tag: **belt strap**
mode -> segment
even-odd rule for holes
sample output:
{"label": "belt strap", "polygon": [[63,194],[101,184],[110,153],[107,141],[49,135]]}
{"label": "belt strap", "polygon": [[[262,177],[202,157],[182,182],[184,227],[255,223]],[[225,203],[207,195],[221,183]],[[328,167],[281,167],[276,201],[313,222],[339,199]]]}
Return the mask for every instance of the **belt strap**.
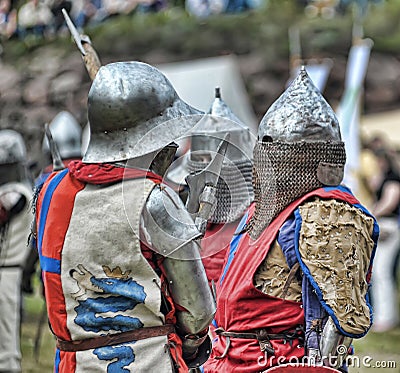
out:
{"label": "belt strap", "polygon": [[56,338],[56,346],[59,350],[64,351],[72,352],[88,350],[102,347],[115,345],[159,336],[167,335],[171,333],[175,333],[175,328],[173,324],[164,325],[153,327],[146,327],[130,331],[113,334],[80,340],[74,341],[67,341]]}
{"label": "belt strap", "polygon": [[214,330],[216,334],[221,336],[233,338],[248,339],[255,339],[259,341],[270,340],[279,340],[281,339],[292,340],[301,338],[302,329],[297,329],[281,332],[283,333],[277,333],[275,334],[266,332],[266,330],[261,329],[256,332],[230,332],[226,331],[222,328],[218,328]]}
{"label": "belt strap", "polygon": [[254,339],[259,342],[261,351],[266,352],[271,355],[275,354],[274,348],[270,342],[270,340],[282,340],[290,342],[296,339],[303,341],[304,337],[303,326],[299,326],[292,330],[284,331],[280,333],[268,333],[265,329],[261,329],[254,332],[230,332],[226,331],[222,328],[217,328],[215,331],[216,335],[223,336],[226,338],[226,348],[224,352],[221,356],[216,356],[215,359],[223,359],[227,354],[230,347],[230,338],[249,339]]}

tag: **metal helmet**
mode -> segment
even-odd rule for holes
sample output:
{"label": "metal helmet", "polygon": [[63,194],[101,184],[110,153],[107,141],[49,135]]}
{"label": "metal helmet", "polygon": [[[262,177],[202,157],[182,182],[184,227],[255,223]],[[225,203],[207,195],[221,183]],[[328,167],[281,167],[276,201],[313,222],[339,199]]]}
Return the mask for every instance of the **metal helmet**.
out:
{"label": "metal helmet", "polygon": [[253,141],[249,128],[244,125],[221,98],[220,89],[216,88],[214,100],[208,112],[190,133],[191,145],[189,155],[184,158],[180,166],[172,170],[167,177],[177,184],[182,184],[183,175],[203,170],[212,159],[216,152],[221,141],[225,137],[226,133],[230,134],[229,142],[217,187],[217,205],[209,221],[213,223],[230,223],[240,218],[253,199],[252,180],[252,171],[251,150],[253,146]]}
{"label": "metal helmet", "polygon": [[90,126],[89,122],[87,122],[82,131],[81,149],[81,153],[84,154],[86,153],[89,143],[90,139]]}
{"label": "metal helmet", "polygon": [[[53,119],[49,125],[50,130],[53,138],[56,143],[62,159],[77,158],[81,158],[82,154],[81,149],[81,139],[82,131],[81,127],[72,114],[66,111],[60,111]],[[46,136],[45,135],[42,145],[42,149],[45,154],[49,154],[50,152],[49,144]]]}
{"label": "metal helmet", "polygon": [[337,118],[333,110],[326,101],[310,79],[304,67],[303,67],[296,78],[283,94],[272,104],[260,122],[258,132],[258,140],[262,142],[273,142],[278,141],[291,143],[301,141],[325,141],[341,142],[341,137],[339,123]]}
{"label": "metal helmet", "polygon": [[0,130],[0,185],[13,181],[22,181],[27,179],[26,160],[26,150],[25,143],[21,134],[11,129]]}
{"label": "metal helmet", "polygon": [[0,164],[4,164],[25,163],[26,159],[26,150],[25,143],[21,134],[13,130],[9,129],[0,130]]}
{"label": "metal helmet", "polygon": [[346,157],[344,144],[341,140],[339,124],[335,113],[312,82],[304,68],[302,68],[297,77],[287,89],[272,105],[262,119],[259,126],[258,139],[253,154],[253,182],[256,204],[255,212],[249,225],[249,234],[255,240],[271,221],[275,217],[288,205],[306,193],[325,185],[339,185],[343,179],[344,167]]}
{"label": "metal helmet", "polygon": [[191,153],[198,154],[216,151],[220,142],[224,137],[226,133],[230,133],[229,144],[226,155],[230,161],[234,162],[251,159],[251,154],[248,150],[252,148],[252,138],[249,128],[242,122],[238,118],[221,98],[220,88],[215,88],[215,98],[207,114],[202,120],[191,132],[191,145],[190,149]]}
{"label": "metal helmet", "polygon": [[142,62],[117,62],[101,67],[93,81],[88,97],[88,117],[90,125],[90,140],[83,161],[87,163],[115,162],[140,157],[158,150],[169,144],[190,130],[201,118],[203,113],[195,109],[180,99],[169,80],[156,68]]}

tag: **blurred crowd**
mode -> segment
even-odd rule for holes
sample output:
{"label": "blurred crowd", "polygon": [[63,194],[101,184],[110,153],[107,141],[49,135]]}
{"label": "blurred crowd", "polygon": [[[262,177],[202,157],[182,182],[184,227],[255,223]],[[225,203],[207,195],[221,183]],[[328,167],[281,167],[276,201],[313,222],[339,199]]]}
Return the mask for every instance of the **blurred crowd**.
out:
{"label": "blurred crowd", "polygon": [[0,0],[0,36],[4,39],[15,37],[23,39],[29,35],[44,37],[51,36],[65,29],[64,18],[61,11],[64,7],[76,25],[80,29],[91,23],[94,24],[119,14],[128,14],[135,11],[146,12],[157,11],[163,8],[165,4],[165,0],[76,0],[72,1],[68,0],[28,0],[22,3],[15,0]]}
{"label": "blurred crowd", "polygon": [[[235,13],[253,9],[257,9],[268,4],[268,0],[185,0],[181,1],[161,0],[38,0],[0,0],[0,39],[18,38],[23,39],[28,36],[50,37],[66,29],[61,9],[65,8],[79,30],[90,24],[95,24],[117,15],[123,14],[157,12],[176,5],[184,6],[188,13],[196,17],[203,18],[213,15],[227,13]],[[344,12],[351,3],[363,3],[358,0],[297,0],[299,5],[303,7],[306,14],[312,16],[320,15],[326,18],[331,18],[337,13]],[[378,3],[381,0],[370,0]]]}

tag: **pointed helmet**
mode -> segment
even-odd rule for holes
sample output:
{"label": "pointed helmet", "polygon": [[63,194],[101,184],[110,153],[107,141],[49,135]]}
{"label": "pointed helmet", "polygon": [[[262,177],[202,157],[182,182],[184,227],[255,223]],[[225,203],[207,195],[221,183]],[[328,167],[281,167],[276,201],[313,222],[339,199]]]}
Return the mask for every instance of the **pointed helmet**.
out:
{"label": "pointed helmet", "polygon": [[346,158],[344,144],[341,140],[339,124],[335,113],[312,82],[303,67],[297,77],[282,95],[273,103],[260,122],[258,133],[258,141],[254,147],[253,158],[253,183],[256,205],[254,214],[248,228],[251,238],[256,239],[275,217],[292,202],[309,192],[320,187],[339,185],[343,178],[344,166]]}

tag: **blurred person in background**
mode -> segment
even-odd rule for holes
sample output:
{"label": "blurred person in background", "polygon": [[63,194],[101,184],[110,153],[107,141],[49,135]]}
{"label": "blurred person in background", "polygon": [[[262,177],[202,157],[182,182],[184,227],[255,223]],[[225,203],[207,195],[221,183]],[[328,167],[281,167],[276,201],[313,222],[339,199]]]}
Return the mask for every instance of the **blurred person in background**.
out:
{"label": "blurred person in background", "polygon": [[379,332],[384,332],[396,327],[399,323],[398,291],[396,285],[396,278],[394,274],[400,247],[399,209],[400,207],[400,175],[396,160],[388,149],[381,146],[374,147],[374,152],[377,162],[377,167],[369,182],[370,188],[376,193],[376,201],[370,210],[378,220],[381,232],[379,240],[373,268],[371,293],[374,310],[374,331]]}
{"label": "blurred person in background", "polygon": [[26,165],[26,153],[24,141],[20,134],[12,130],[0,130],[0,137],[0,372],[7,373],[21,372],[21,361],[20,338],[22,303],[21,285],[22,277],[22,270],[29,250],[27,243],[32,220],[32,215],[30,209],[30,204],[32,197],[32,187]]}
{"label": "blurred person in background", "polygon": [[10,0],[0,0],[0,37],[3,38],[8,39],[17,34],[17,11],[14,7],[14,1]]}
{"label": "blurred person in background", "polygon": [[72,1],[68,0],[47,0],[46,4],[47,4],[51,11],[53,15],[53,19],[52,26],[54,30],[54,32],[58,32],[65,24],[64,15],[63,17],[62,11],[63,7],[69,13],[70,13],[72,6]]}
{"label": "blurred person in background", "polygon": [[32,35],[36,37],[42,37],[48,34],[52,30],[54,19],[53,15],[50,8],[44,3],[39,0],[28,0],[25,4],[21,6],[18,12],[18,26],[20,33],[19,33],[21,38],[24,38],[29,35]]}

